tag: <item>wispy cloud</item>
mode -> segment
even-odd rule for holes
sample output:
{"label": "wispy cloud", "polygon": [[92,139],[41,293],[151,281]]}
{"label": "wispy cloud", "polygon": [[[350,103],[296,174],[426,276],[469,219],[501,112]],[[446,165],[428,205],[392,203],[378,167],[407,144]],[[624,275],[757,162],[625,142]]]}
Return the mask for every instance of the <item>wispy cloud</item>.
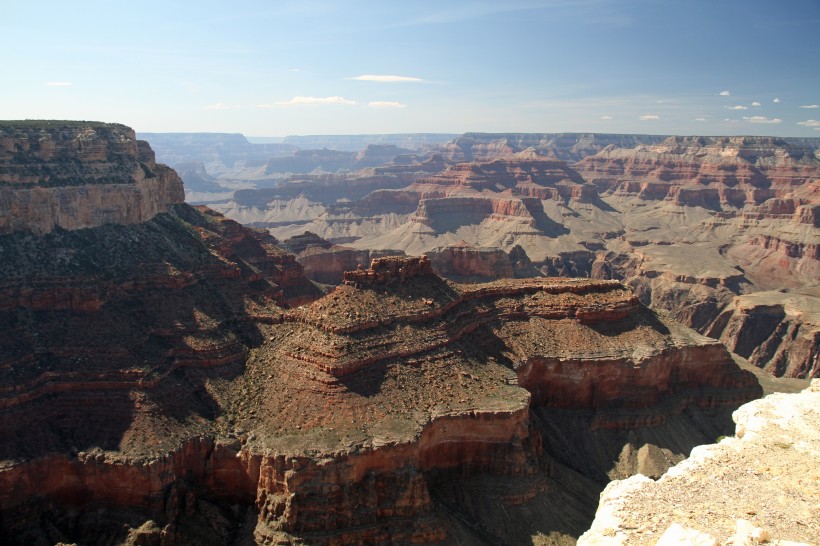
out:
{"label": "wispy cloud", "polygon": [[752,116],[748,117],[744,116],[742,119],[751,123],[772,124],[778,124],[782,122],[782,120],[778,118],[773,118],[771,119],[764,116]]}
{"label": "wispy cloud", "polygon": [[696,117],[695,119],[694,117],[694,121],[703,122],[707,121],[707,118],[703,117]]}
{"label": "wispy cloud", "polygon": [[239,109],[241,105],[228,105],[221,103],[217,103],[205,106],[204,109],[209,110],[220,110],[235,109]]}
{"label": "wispy cloud", "polygon": [[820,108],[820,105],[816,104],[812,104],[810,105],[803,105],[799,106],[800,108],[807,109],[815,109]]}
{"label": "wispy cloud", "polygon": [[47,82],[46,85],[50,87],[66,87],[74,85],[70,82],[60,81],[55,81],[53,82]]}
{"label": "wispy cloud", "polygon": [[774,98],[772,102],[775,103],[779,103],[782,101],[778,98]]}
{"label": "wispy cloud", "polygon": [[415,77],[392,75],[373,75],[368,74],[347,78],[345,79],[353,80],[386,83],[404,83],[423,82],[423,79]]}
{"label": "wispy cloud", "polygon": [[612,116],[608,115],[604,115],[599,119],[606,120],[612,120],[613,118]]}
{"label": "wispy cloud", "polygon": [[741,105],[735,105],[735,106],[728,107],[730,106],[724,107],[730,110],[745,110],[749,109],[745,106]]}
{"label": "wispy cloud", "polygon": [[755,101],[751,103],[751,106],[758,107],[762,106],[761,102]]}
{"label": "wispy cloud", "polygon": [[644,121],[657,120],[661,118],[657,115],[643,115],[639,117],[640,120]]}
{"label": "wispy cloud", "polygon": [[372,101],[368,103],[368,107],[377,108],[397,108],[401,109],[406,107],[407,105],[399,102],[387,101]]}
{"label": "wispy cloud", "polygon": [[800,122],[796,124],[808,127],[813,127],[817,129],[820,129],[820,120],[808,120]]}
{"label": "wispy cloud", "polygon": [[275,104],[279,106],[289,106],[312,105],[323,104],[346,105],[353,105],[357,104],[356,101],[349,100],[339,96],[320,97],[302,96],[294,96],[293,98],[287,101],[277,101]]}
{"label": "wispy cloud", "polygon": [[728,90],[724,90],[719,93],[720,96],[731,96],[731,92]]}

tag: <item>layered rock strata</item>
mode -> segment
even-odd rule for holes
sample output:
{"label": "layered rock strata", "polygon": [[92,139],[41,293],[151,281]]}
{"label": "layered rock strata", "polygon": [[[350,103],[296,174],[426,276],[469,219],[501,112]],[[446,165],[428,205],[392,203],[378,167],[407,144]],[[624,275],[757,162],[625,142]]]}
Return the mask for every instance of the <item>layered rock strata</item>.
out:
{"label": "layered rock strata", "polygon": [[[18,323],[18,338],[29,337],[42,350],[5,356],[1,484],[0,508],[2,531],[20,543],[85,540],[98,535],[178,544],[193,540],[226,543],[310,542],[317,543],[401,542],[436,543],[466,539],[474,543],[496,542],[504,535],[515,542],[555,532],[568,537],[581,531],[590,497],[601,483],[553,458],[544,442],[546,430],[574,423],[575,437],[556,435],[580,449],[578,437],[608,439],[607,448],[584,460],[615,464],[627,475],[644,464],[623,453],[629,430],[652,430],[657,439],[673,421],[699,439],[721,428],[714,416],[757,394],[755,382],[736,368],[720,345],[652,315],[618,282],[551,279],[499,282],[476,286],[454,286],[429,273],[429,262],[418,258],[392,258],[351,276],[373,278],[375,282],[341,287],[311,305],[285,312],[249,293],[230,301],[228,285],[220,287],[218,300],[200,279],[187,306],[162,304],[169,296],[148,288],[166,326],[140,341],[130,360],[102,358],[112,340],[124,347],[111,313],[122,306],[134,312],[133,296],[102,302],[97,312],[77,310],[67,316],[77,328],[56,337],[38,314]],[[94,351],[58,348],[91,322],[110,324]],[[211,222],[207,213],[185,208],[183,233],[198,238]],[[233,335],[241,353],[236,359],[218,350],[205,360],[191,352],[215,348],[215,339]],[[208,331],[204,323],[219,319],[228,301],[244,304]],[[659,464],[683,456],[670,446],[659,449]],[[109,411],[99,415],[88,403],[105,400]],[[225,247],[215,243],[213,256],[226,259]],[[169,342],[177,333],[185,332],[183,346]],[[159,317],[144,303],[138,314]],[[233,281],[242,287],[240,268]],[[199,228],[187,215],[201,218]]]}
{"label": "layered rock strata", "polygon": [[583,159],[578,166],[586,179],[600,187],[609,187],[620,184],[619,191],[634,192],[646,199],[668,199],[680,205],[714,207],[725,205],[742,207],[746,204],[759,205],[769,199],[804,195],[812,187],[808,183],[817,177],[817,160],[813,149],[790,144],[785,140],[768,137],[670,137],[659,144],[638,146],[632,149],[610,146],[593,156]]}
{"label": "layered rock strata", "polygon": [[130,224],[144,222],[165,211],[169,205],[184,202],[182,180],[170,169],[155,162],[153,153],[146,143],[137,141],[133,130],[123,125],[77,122],[4,122],[0,126],[0,234],[23,230],[43,235],[56,228],[73,229],[96,227],[109,223]]}
{"label": "layered rock strata", "polygon": [[205,208],[173,205],[149,220],[132,224],[112,223],[86,229],[57,229],[41,235],[24,230],[0,235],[0,535],[13,544],[89,543],[94,544],[475,543],[570,541],[590,524],[596,495],[607,480],[642,472],[658,474],[685,456],[691,446],[726,433],[726,414],[761,391],[753,377],[736,366],[722,346],[649,311],[618,281],[542,278],[457,286],[434,275],[429,259],[408,257],[382,258],[349,273],[348,282],[320,299],[298,264],[268,233],[251,230]]}

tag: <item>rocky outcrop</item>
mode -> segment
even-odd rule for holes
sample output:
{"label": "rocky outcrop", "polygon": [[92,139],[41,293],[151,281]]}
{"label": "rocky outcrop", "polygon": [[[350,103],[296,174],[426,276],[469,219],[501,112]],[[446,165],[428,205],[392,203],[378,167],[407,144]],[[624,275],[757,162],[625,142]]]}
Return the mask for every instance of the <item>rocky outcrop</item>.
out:
{"label": "rocky outcrop", "polygon": [[147,145],[138,143],[133,130],[121,125],[96,123],[44,122],[6,122],[0,126],[0,233],[26,231],[41,235],[58,228],[73,229],[96,227],[106,224],[135,224],[149,220],[172,205],[184,201],[181,179],[169,168],[155,163],[153,154]]}
{"label": "rocky outcrop", "polygon": [[[322,298],[303,276],[300,264],[268,232],[251,229],[208,209],[176,204],[145,222],[34,234],[18,231],[0,235],[0,529],[0,535],[13,544],[63,543],[143,543],[182,544],[522,542],[540,534],[570,541],[589,524],[596,494],[607,480],[649,469],[658,474],[682,458],[691,446],[726,433],[725,414],[761,392],[753,377],[736,366],[723,346],[646,309],[622,283],[610,280],[536,278],[457,286],[433,274],[431,260],[399,256],[372,260],[370,268],[349,271],[343,284]],[[537,198],[499,198],[500,216],[528,213],[538,227]],[[528,263],[523,249],[513,246],[509,255],[516,265]],[[578,203],[579,210],[603,211],[590,203]],[[150,164],[147,147],[137,153]]]}
{"label": "rocky outcrop", "polygon": [[[624,280],[644,303],[666,312],[702,333],[723,331],[717,319],[739,295],[784,289],[810,295],[820,279],[817,180],[819,139],[789,139],[769,137],[673,137],[626,135],[548,134],[468,134],[443,147],[425,161],[423,152],[398,154],[393,163],[355,173],[294,176],[270,189],[238,191],[234,201],[218,208],[237,221],[267,229],[283,240],[310,231],[330,242],[346,246],[326,252],[327,269],[320,251],[298,257],[313,278],[327,284],[340,283],[341,273],[387,253],[427,254],[439,272],[459,280],[485,280],[510,273],[503,256],[519,248],[531,263],[512,271],[513,276],[583,276]],[[814,370],[812,362],[790,363],[788,369]],[[783,370],[783,363],[771,367],[762,359],[752,359],[768,369]],[[802,350],[791,353],[810,357],[814,352]],[[466,250],[438,252],[449,247]]]}
{"label": "rocky outcrop", "polygon": [[[602,494],[598,512],[590,530],[579,539],[578,544],[584,546],[618,544],[813,544],[820,535],[816,501],[820,492],[816,472],[820,451],[820,381],[814,380],[809,388],[798,394],[774,394],[744,405],[734,413],[736,435],[711,445],[695,448],[687,460],[670,469],[656,482],[640,474],[623,481],[612,482]],[[673,535],[686,540],[671,542]]]}
{"label": "rocky outcrop", "polygon": [[344,272],[343,284],[351,286],[362,287],[405,281],[419,276],[428,276],[433,274],[432,266],[426,256],[416,257],[394,256],[373,259],[369,268],[364,269],[360,266],[357,270]]}

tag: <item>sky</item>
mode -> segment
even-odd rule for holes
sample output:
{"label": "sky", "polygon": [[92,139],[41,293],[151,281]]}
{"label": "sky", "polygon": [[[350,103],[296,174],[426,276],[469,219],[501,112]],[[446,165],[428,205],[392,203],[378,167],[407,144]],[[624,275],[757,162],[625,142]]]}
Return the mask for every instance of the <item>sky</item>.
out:
{"label": "sky", "polygon": [[820,136],[820,0],[471,0],[358,1],[290,0],[176,1],[0,0],[0,119],[78,119],[125,123],[140,132],[228,132],[256,136],[430,132],[591,132],[659,134]]}

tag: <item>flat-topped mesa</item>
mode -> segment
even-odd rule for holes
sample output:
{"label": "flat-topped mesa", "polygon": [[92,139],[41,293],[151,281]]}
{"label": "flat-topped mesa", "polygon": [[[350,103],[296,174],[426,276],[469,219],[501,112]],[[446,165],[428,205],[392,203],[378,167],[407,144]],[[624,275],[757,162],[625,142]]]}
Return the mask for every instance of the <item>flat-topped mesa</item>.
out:
{"label": "flat-topped mesa", "polygon": [[106,224],[134,224],[149,220],[172,205],[184,202],[183,182],[172,169],[156,163],[153,151],[147,143],[137,140],[133,130],[123,125],[92,122],[53,121],[0,121],[0,233],[26,231],[41,235],[50,232],[57,227],[69,230],[102,226]]}
{"label": "flat-topped mesa", "polygon": [[420,257],[390,256],[373,259],[369,268],[365,270],[360,268],[354,271],[344,272],[343,284],[358,287],[364,287],[376,284],[385,284],[395,282],[402,282],[411,278],[433,274],[432,266],[426,255]]}

